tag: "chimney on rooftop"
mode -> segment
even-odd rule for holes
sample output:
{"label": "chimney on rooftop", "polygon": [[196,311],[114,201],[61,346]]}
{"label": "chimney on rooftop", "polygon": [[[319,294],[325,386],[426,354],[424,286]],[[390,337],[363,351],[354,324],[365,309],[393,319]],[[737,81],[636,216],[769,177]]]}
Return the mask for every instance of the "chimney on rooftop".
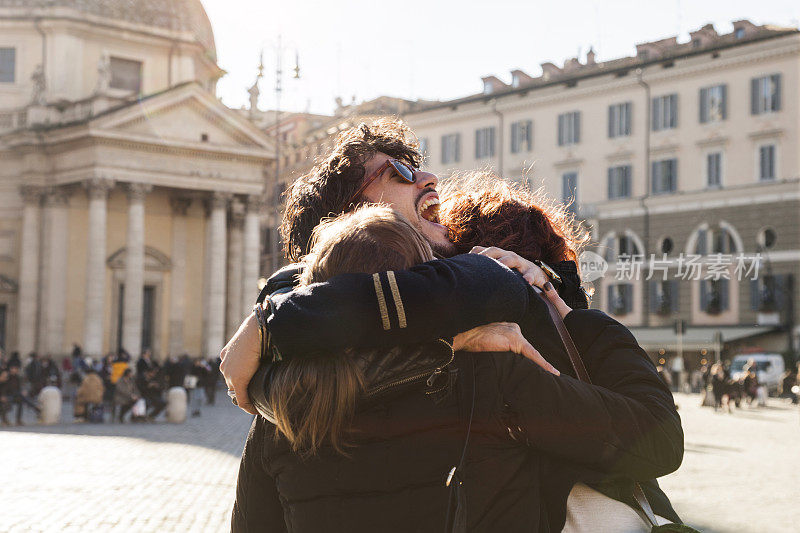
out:
{"label": "chimney on rooftop", "polygon": [[540,64],[543,71],[543,79],[548,80],[553,77],[560,75],[562,71],[559,67],[554,64],[550,62]]}
{"label": "chimney on rooftop", "polygon": [[512,87],[519,87],[522,85],[526,85],[534,81],[534,79],[521,70],[516,69],[511,71],[512,79]]}
{"label": "chimney on rooftop", "polygon": [[734,32],[735,38],[738,39],[749,36],[756,32],[758,30],[758,26],[755,25],[748,20],[743,19],[733,22]]}
{"label": "chimney on rooftop", "polygon": [[483,94],[491,94],[497,91],[508,87],[507,85],[495,76],[487,76],[482,78],[483,84]]}
{"label": "chimney on rooftop", "polygon": [[576,56],[565,61],[563,71],[566,72],[570,72],[575,70],[582,66],[578,58]]}
{"label": "chimney on rooftop", "polygon": [[595,65],[596,63],[595,57],[596,55],[594,50],[591,46],[588,52],[587,51],[586,61],[586,65]]}

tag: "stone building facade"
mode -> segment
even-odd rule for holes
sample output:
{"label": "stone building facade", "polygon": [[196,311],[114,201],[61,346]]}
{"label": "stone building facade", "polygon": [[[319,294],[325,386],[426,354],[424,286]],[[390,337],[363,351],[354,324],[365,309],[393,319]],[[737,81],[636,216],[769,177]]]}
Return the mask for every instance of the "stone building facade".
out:
{"label": "stone building facade", "polygon": [[[680,43],[676,37],[637,45],[637,55],[598,63],[591,49],[585,59],[571,58],[561,66],[546,62],[539,77],[512,70],[510,84],[494,76],[484,77],[482,93],[425,107],[404,115],[427,150],[427,169],[447,177],[453,171],[488,167],[508,178],[524,180],[571,206],[592,232],[592,249],[609,262],[608,272],[594,283],[594,304],[629,325],[653,355],[668,356],[676,351],[675,321],[685,319],[684,347],[699,358],[720,350],[797,350],[799,333],[794,308],[800,294],[797,279],[800,269],[800,163],[798,159],[800,116],[800,33],[797,29],[759,26],[740,19],[729,34],[718,34],[711,24],[690,33],[690,39]],[[759,280],[685,280],[681,256],[699,255],[704,277],[719,255],[760,254],[762,258]],[[644,256],[641,274],[630,280],[621,275],[631,267],[631,256]],[[651,254],[658,260],[658,269],[648,267]],[[728,264],[725,275],[734,278],[734,266]],[[668,281],[660,280],[666,267]]]}
{"label": "stone building facade", "polygon": [[214,94],[217,79],[225,73],[217,66],[213,32],[199,0],[174,0],[160,3],[146,2],[50,0],[43,2],[0,0],[0,299],[0,349],[58,355],[68,353],[76,342],[90,357],[125,349],[134,357],[149,349],[158,357],[183,354],[215,356],[250,308],[259,278],[260,218],[266,167],[275,158],[271,139],[245,118],[221,104]]}

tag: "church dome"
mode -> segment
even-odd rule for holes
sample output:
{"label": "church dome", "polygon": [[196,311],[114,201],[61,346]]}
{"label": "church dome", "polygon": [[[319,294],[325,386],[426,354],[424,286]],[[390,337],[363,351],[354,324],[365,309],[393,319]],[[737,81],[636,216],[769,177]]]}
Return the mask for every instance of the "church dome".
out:
{"label": "church dome", "polygon": [[0,0],[0,8],[20,8],[30,12],[32,16],[42,16],[34,11],[62,8],[71,9],[96,16],[166,29],[192,32],[196,39],[208,52],[212,60],[216,61],[216,51],[212,27],[200,0]]}

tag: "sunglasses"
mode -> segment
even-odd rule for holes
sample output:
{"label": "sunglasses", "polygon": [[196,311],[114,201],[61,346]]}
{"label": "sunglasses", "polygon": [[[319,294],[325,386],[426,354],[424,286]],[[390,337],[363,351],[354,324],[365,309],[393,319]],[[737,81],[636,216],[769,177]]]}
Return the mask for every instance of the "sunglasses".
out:
{"label": "sunglasses", "polygon": [[416,179],[416,169],[401,161],[394,159],[388,159],[369,176],[350,198],[347,205],[354,203],[371,183],[381,175],[389,168],[392,167],[399,177],[409,184],[415,183]]}

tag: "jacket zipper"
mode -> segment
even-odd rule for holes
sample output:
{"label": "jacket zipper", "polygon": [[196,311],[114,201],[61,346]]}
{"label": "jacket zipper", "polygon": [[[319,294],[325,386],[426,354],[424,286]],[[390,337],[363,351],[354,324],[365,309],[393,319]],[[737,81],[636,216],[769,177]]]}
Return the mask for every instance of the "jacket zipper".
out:
{"label": "jacket zipper", "polygon": [[450,359],[444,364],[434,369],[433,373],[426,372],[418,374],[385,384],[365,394],[365,398],[371,397],[391,388],[410,383],[428,376],[427,385],[431,386],[433,381],[437,375],[442,373],[447,366],[454,360],[455,353],[451,344],[443,339],[436,339],[440,342],[447,346],[451,352]]}
{"label": "jacket zipper", "polygon": [[427,386],[432,386],[435,380],[436,376],[442,373],[447,366],[451,364],[455,357],[455,353],[452,345],[443,339],[437,339],[442,343],[448,347],[450,351],[450,359],[443,365],[435,369],[426,382]]}

